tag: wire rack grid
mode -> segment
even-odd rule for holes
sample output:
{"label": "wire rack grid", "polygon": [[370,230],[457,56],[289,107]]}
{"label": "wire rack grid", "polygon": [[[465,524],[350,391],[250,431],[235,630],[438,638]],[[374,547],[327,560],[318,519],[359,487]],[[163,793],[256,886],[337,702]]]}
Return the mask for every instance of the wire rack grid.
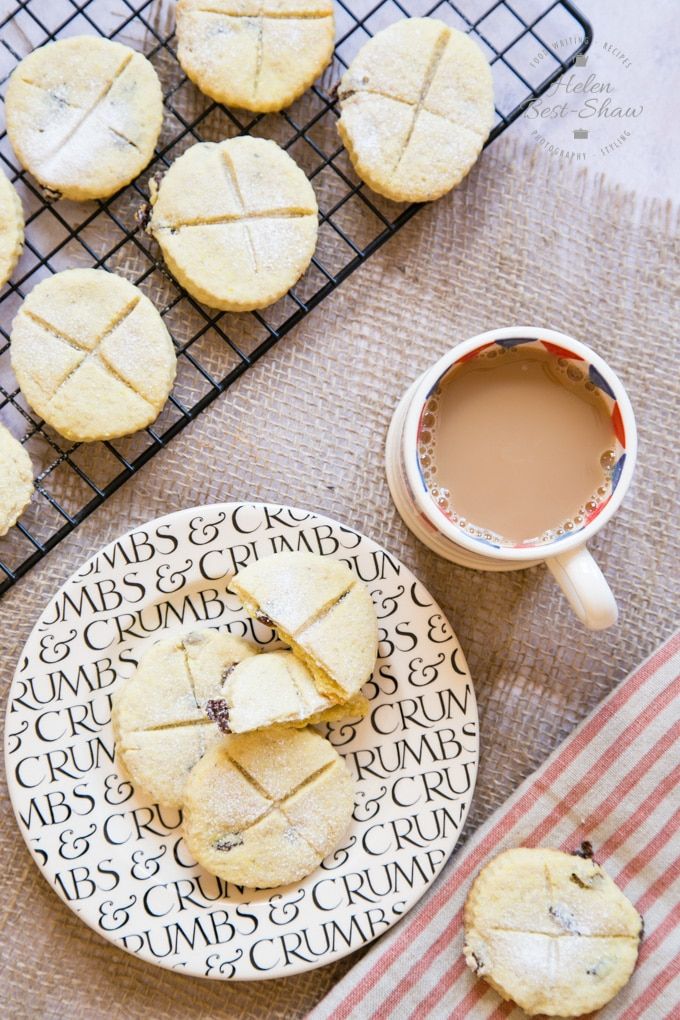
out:
{"label": "wire rack grid", "polygon": [[[36,470],[34,498],[18,523],[0,541],[0,596],[230,385],[416,213],[419,206],[390,203],[359,182],[337,135],[334,86],[366,39],[401,17],[434,16],[473,36],[491,62],[497,111],[489,142],[495,139],[585,51],[593,38],[590,25],[568,0],[436,0],[335,0],[337,42],[333,62],[318,83],[290,108],[276,114],[254,115],[224,107],[203,96],[187,79],[176,60],[172,0],[0,0],[0,100],[14,66],[31,50],[57,38],[80,34],[99,34],[144,52],[154,65],[164,90],[164,124],[153,161],[138,180],[107,200],[84,203],[50,200],[18,163],[0,122],[0,165],[20,193],[26,217],[26,248],[11,280],[0,295],[0,420],[25,444]],[[199,304],[176,283],[164,266],[158,247],[143,230],[139,213],[148,199],[150,177],[162,173],[189,145],[248,133],[277,140],[302,167],[313,182],[320,209],[319,242],[310,268],[292,291],[269,309],[246,314],[218,313]],[[179,355],[177,379],[166,408],[152,426],[132,436],[104,443],[76,444],[66,441],[33,413],[19,391],[9,365],[9,333],[13,317],[26,294],[44,276],[74,266],[102,268],[121,273],[146,292],[160,310]]]}

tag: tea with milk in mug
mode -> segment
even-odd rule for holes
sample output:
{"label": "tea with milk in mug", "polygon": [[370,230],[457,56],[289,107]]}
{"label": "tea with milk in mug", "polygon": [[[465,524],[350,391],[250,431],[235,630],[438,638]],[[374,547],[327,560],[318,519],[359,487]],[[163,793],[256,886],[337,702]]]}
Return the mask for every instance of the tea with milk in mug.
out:
{"label": "tea with milk in mug", "polygon": [[418,450],[420,465],[433,499],[448,519],[470,533],[505,545],[551,541],[576,527],[610,494],[615,438],[610,412],[599,390],[588,377],[586,364],[552,354],[532,343],[503,347],[495,345],[451,367],[428,399],[423,415]]}

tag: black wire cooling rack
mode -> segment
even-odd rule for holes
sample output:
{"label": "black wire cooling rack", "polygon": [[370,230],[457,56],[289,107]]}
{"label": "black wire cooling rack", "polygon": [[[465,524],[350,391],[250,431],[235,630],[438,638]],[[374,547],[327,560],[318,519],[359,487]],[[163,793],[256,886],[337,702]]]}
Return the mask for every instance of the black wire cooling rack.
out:
{"label": "black wire cooling rack", "polygon": [[[34,48],[62,36],[96,33],[139,49],[152,61],[162,82],[165,106],[164,126],[152,164],[135,182],[108,200],[86,203],[48,200],[17,162],[3,130],[0,136],[0,162],[22,197],[26,219],[26,242],[23,257],[0,297],[0,420],[25,443],[37,472],[34,498],[17,525],[0,541],[0,595],[82,521],[411,218],[420,206],[395,204],[379,197],[358,181],[337,136],[334,85],[365,40],[400,17],[432,15],[475,37],[492,65],[497,106],[490,143],[592,43],[592,27],[570,2],[538,0],[440,0],[336,0],[337,40],[334,61],[321,80],[287,111],[255,116],[227,108],[204,97],[184,76],[175,56],[172,0],[0,0],[0,98],[15,64]],[[148,198],[148,181],[196,141],[214,141],[244,133],[272,138],[284,146],[312,179],[321,210],[317,252],[307,273],[289,294],[267,310],[245,314],[218,313],[200,305],[178,286],[164,266],[157,247],[140,226],[138,211]],[[164,411],[152,427],[122,440],[73,445],[33,415],[17,387],[9,363],[9,329],[22,298],[46,275],[74,266],[100,267],[121,273],[143,289],[160,309],[179,354],[177,381]]]}

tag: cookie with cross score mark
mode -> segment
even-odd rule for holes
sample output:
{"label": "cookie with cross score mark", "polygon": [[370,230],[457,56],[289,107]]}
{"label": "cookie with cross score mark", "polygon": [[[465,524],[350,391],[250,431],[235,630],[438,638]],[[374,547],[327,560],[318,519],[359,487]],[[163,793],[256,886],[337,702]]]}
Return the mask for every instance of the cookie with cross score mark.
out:
{"label": "cookie with cross score mark", "polygon": [[81,200],[107,197],[135,178],[150,161],[162,126],[162,97],[159,79],[150,62],[141,54],[121,44],[95,36],[76,36],[47,44],[33,51],[18,64],[9,81],[5,104],[8,137],[20,162],[53,197]]}
{"label": "cookie with cross score mark", "polygon": [[270,112],[283,109],[306,91],[331,61],[334,41],[334,22],[332,0],[179,0],[176,9],[177,56],[182,68],[201,91],[219,102],[256,112]]}
{"label": "cookie with cross score mark", "polygon": [[336,847],[350,824],[354,800],[354,783],[347,768],[330,742],[311,729],[276,728],[229,737],[210,748],[192,771],[186,785],[184,807],[184,839],[195,860],[213,874],[237,885],[265,888],[288,884],[307,876]]}
{"label": "cookie with cross score mark", "polygon": [[24,219],[22,205],[16,190],[4,174],[0,171],[0,288],[4,285],[9,278],[22,252],[24,237]]}
{"label": "cookie with cross score mark", "polygon": [[23,395],[35,412],[67,439],[78,441],[104,440],[129,434],[149,425],[158,416],[171,390],[176,372],[176,357],[171,339],[157,309],[139,289],[117,274],[94,269],[76,269],[60,272],[38,284],[25,299],[13,323],[11,335],[11,363]]}
{"label": "cookie with cross score mark", "polygon": [[240,663],[257,654],[257,648],[241,638],[224,633],[206,630],[171,636],[155,643],[143,654],[133,675],[115,690],[112,705],[112,722],[118,756],[131,780],[162,804],[181,808],[187,776],[211,744],[223,740],[223,732],[216,723],[216,713],[209,714],[208,706],[220,697],[225,677]]}
{"label": "cookie with cross score mark", "polygon": [[26,450],[4,426],[0,425],[0,536],[4,536],[15,523],[30,501],[33,490],[33,470],[30,458]]}
{"label": "cookie with cross score mark", "polygon": [[579,1016],[601,1008],[625,985],[634,969],[643,928],[641,916],[622,892],[591,857],[584,858],[553,849],[520,847],[500,853],[483,868],[471,887],[464,909],[465,944],[464,955],[469,967],[488,982],[503,998],[515,1001],[528,1015]]}
{"label": "cookie with cross score mark", "polygon": [[147,231],[159,241],[166,263],[179,283],[202,303],[221,310],[246,311],[271,305],[296,283],[309,264],[316,246],[318,208],[313,188],[301,169],[273,140],[239,136],[219,143],[197,143],[172,164],[157,190],[152,188],[153,213]]}
{"label": "cookie with cross score mark", "polygon": [[342,78],[338,91],[341,110],[338,129],[357,174],[375,191],[392,200],[419,202],[436,199],[457,185],[473,166],[491,129],[494,115],[492,70],[478,46],[468,36],[433,18],[402,19],[379,33],[362,48]]}

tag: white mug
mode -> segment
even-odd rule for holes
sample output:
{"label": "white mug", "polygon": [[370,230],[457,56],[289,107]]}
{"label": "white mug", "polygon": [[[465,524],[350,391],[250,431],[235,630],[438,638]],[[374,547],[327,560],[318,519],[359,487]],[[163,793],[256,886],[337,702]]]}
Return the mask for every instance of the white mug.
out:
{"label": "white mug", "polygon": [[[637,432],[631,403],[620,380],[603,359],[583,343],[556,331],[530,327],[512,327],[490,331],[458,344],[414,382],[397,407],[388,432],[386,448],[386,472],[393,500],[406,525],[424,544],[443,557],[460,565],[477,569],[498,571],[521,569],[545,562],[580,620],[589,629],[598,630],[613,626],[619,612],[612,591],[586,546],[587,541],[608,522],[621,504],[632,478],[637,452]],[[495,545],[482,537],[465,531],[441,512],[430,495],[418,458],[418,438],[424,407],[429,396],[447,372],[463,359],[492,344],[507,346],[509,342],[538,343],[558,356],[581,362],[609,407],[616,436],[616,462],[607,499],[578,526],[551,541],[532,545]]]}

